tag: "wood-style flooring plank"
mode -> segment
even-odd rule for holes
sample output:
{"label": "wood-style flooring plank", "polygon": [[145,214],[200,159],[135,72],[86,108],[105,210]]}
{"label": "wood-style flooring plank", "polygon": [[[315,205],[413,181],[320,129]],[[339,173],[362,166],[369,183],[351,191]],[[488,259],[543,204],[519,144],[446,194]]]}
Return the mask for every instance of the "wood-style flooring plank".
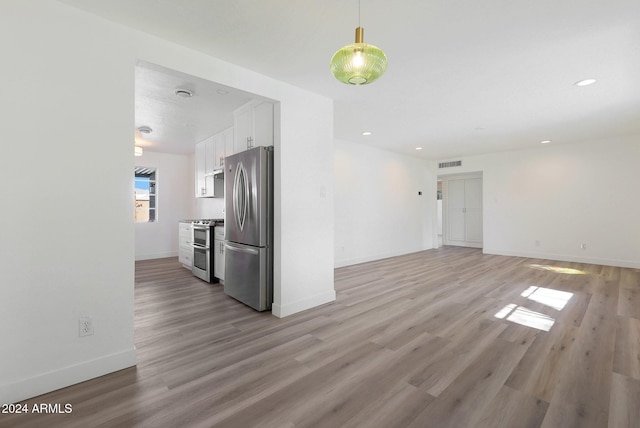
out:
{"label": "wood-style flooring plank", "polygon": [[548,407],[548,402],[536,398],[504,385],[494,399],[485,411],[478,422],[474,426],[474,428],[537,428],[541,425]]}
{"label": "wood-style flooring plank", "polygon": [[618,308],[618,315],[640,319],[640,278],[634,274],[633,270],[624,270],[620,275],[620,292]]}
{"label": "wood-style flooring plank", "polygon": [[640,424],[640,380],[630,378],[614,372],[613,377],[608,425],[610,428],[637,428]]}
{"label": "wood-style flooring plank", "polygon": [[635,379],[640,380],[640,319],[619,316],[618,321],[615,346],[613,372],[625,375]]}

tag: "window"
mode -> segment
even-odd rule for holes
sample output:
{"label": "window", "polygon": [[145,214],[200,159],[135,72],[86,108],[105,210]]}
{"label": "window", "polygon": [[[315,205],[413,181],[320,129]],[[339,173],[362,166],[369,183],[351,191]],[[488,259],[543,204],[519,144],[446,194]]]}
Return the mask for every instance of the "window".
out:
{"label": "window", "polygon": [[156,199],[157,192],[156,185],[156,169],[145,167],[135,167],[135,182],[134,186],[135,194],[135,212],[134,214],[136,222],[153,222],[157,220]]}

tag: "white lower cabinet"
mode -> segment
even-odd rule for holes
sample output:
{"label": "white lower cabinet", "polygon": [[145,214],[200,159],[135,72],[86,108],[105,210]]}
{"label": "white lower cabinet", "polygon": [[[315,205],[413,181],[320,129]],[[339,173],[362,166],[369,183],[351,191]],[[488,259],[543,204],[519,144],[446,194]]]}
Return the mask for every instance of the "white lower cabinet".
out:
{"label": "white lower cabinet", "polygon": [[225,252],[224,247],[224,227],[220,226],[216,226],[214,229],[214,242],[213,251],[215,252],[214,257],[214,277],[218,278],[220,282],[224,282],[225,261],[224,256]]}
{"label": "white lower cabinet", "polygon": [[192,248],[193,236],[193,231],[191,222],[179,222],[179,261],[186,269],[191,269],[192,265],[193,247]]}

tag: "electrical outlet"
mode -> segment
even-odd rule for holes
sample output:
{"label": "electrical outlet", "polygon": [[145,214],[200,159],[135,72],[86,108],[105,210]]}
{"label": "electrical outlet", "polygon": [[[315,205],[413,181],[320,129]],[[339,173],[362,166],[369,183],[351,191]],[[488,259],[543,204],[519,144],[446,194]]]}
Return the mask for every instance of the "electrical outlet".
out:
{"label": "electrical outlet", "polygon": [[92,319],[88,317],[83,317],[79,318],[79,337],[83,337],[93,335],[94,333],[94,328],[93,326]]}
{"label": "electrical outlet", "polygon": [[585,250],[587,248],[587,244],[586,243],[582,243],[581,245],[581,249]]}

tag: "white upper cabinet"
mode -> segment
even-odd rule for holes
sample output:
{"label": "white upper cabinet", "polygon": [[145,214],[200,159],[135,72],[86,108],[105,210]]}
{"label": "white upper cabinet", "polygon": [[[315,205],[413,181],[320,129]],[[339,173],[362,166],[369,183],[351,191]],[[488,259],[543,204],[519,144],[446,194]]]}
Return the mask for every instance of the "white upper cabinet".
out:
{"label": "white upper cabinet", "polygon": [[274,138],[274,104],[260,101],[253,101],[234,111],[234,120],[235,142],[234,152],[238,153],[257,146],[273,146]]}
{"label": "white upper cabinet", "polygon": [[216,170],[224,168],[224,159],[229,155],[233,154],[234,140],[234,129],[235,128],[231,127],[214,136],[215,142],[215,152],[214,161]]}
{"label": "white upper cabinet", "polygon": [[195,197],[203,197],[207,196],[206,187],[206,152],[207,140],[198,143],[195,147]]}
{"label": "white upper cabinet", "polygon": [[223,197],[223,180],[213,175],[216,168],[216,148],[217,134],[204,140],[196,145],[195,150],[195,197]]}

